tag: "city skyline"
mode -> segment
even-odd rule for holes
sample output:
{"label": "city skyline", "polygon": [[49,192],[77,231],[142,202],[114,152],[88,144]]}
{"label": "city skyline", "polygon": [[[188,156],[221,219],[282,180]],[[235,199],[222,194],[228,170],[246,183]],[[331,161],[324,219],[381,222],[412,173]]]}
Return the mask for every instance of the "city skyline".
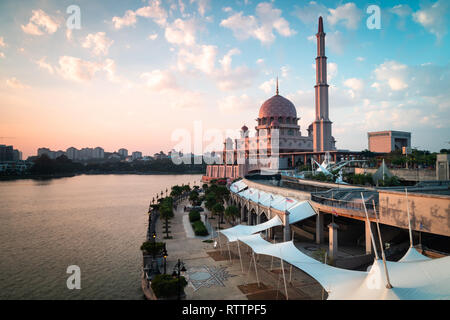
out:
{"label": "city skyline", "polygon": [[300,118],[299,122],[303,135],[314,118],[314,91],[315,23],[319,15],[323,15],[329,49],[327,53],[330,90],[330,113],[337,149],[363,150],[367,148],[367,132],[387,130],[407,131],[412,133],[412,147],[433,151],[448,148],[450,96],[447,89],[449,72],[448,3],[441,1],[419,1],[396,3],[388,1],[381,4],[381,29],[371,30],[366,26],[368,1],[314,1],[298,3],[283,1],[254,2],[240,1],[225,3],[214,1],[129,1],[103,6],[87,1],[78,2],[81,12],[81,30],[66,28],[68,1],[32,1],[26,6],[16,2],[0,3],[0,97],[2,103],[0,122],[0,136],[14,138],[1,140],[2,144],[13,145],[23,152],[24,159],[33,154],[41,144],[53,150],[66,149],[68,141],[75,146],[89,145],[93,139],[107,150],[118,150],[120,145],[149,154],[172,149],[177,143],[170,138],[173,131],[180,128],[192,131],[194,121],[202,120],[204,129],[238,129],[244,124],[252,127],[255,113],[263,102],[275,93],[275,78],[280,77],[280,93],[294,103]]}

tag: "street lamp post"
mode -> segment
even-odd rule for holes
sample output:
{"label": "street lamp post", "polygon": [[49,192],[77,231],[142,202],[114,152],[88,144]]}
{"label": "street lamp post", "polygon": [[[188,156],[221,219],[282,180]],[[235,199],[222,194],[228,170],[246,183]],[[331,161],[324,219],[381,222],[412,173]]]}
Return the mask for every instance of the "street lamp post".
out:
{"label": "street lamp post", "polygon": [[180,276],[181,272],[185,272],[186,270],[184,263],[179,259],[178,260],[178,261],[174,268],[172,275],[172,276],[177,277],[177,282],[178,296],[178,300],[181,300],[181,295],[180,280]]}
{"label": "street lamp post", "polygon": [[166,245],[164,242],[163,256],[164,260],[164,274],[166,274],[166,262],[168,254],[167,252]]}

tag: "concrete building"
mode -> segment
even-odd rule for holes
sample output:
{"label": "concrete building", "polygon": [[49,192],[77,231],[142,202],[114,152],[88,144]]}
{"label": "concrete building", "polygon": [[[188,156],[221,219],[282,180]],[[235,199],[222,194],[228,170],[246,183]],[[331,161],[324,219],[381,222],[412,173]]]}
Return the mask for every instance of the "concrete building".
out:
{"label": "concrete building", "polygon": [[132,153],[132,159],[133,161],[136,160],[142,159],[142,152],[136,151]]}
{"label": "concrete building", "polygon": [[80,160],[88,160],[93,158],[93,156],[94,150],[91,148],[84,148],[80,150]]}
{"label": "concrete building", "polygon": [[0,162],[7,161],[13,161],[14,157],[14,155],[13,146],[0,145]]}
{"label": "concrete building", "polygon": [[388,153],[397,150],[402,150],[404,146],[407,148],[411,148],[411,132],[391,131],[381,131],[377,132],[368,132],[368,145],[369,151],[373,152],[384,153]]}
{"label": "concrete building", "polygon": [[450,180],[450,154],[439,154],[437,155],[436,166],[436,179],[441,181],[446,180]]}
{"label": "concrete building", "polygon": [[126,158],[128,155],[128,150],[123,148],[118,150],[118,154],[123,158]]}
{"label": "concrete building", "polygon": [[75,160],[79,160],[80,159],[79,150],[73,147],[71,147],[66,150],[66,154],[68,158],[69,159],[73,161]]}
{"label": "concrete building", "polygon": [[104,157],[104,149],[100,147],[96,147],[93,151],[93,158],[96,159],[103,159]]}
{"label": "concrete building", "polygon": [[21,161],[22,159],[22,152],[16,149],[13,149],[13,161]]}
{"label": "concrete building", "polygon": [[45,154],[46,155],[51,159],[55,159],[55,155],[54,151],[52,151],[48,148],[39,148],[37,152],[37,156],[40,157]]}

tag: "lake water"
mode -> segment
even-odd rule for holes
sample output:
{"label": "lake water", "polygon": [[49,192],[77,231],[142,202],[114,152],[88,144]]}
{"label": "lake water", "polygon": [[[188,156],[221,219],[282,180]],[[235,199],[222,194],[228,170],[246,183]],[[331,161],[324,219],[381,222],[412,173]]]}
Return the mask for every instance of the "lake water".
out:
{"label": "lake water", "polygon": [[[201,175],[83,175],[70,178],[55,179],[46,181],[23,180],[0,182],[0,299],[144,299],[140,286],[142,255],[139,249],[145,238],[148,219],[147,213],[150,200],[163,190],[177,184],[199,183]],[[66,281],[70,275],[65,272],[70,265],[78,265],[81,270],[81,290],[67,290]]]}

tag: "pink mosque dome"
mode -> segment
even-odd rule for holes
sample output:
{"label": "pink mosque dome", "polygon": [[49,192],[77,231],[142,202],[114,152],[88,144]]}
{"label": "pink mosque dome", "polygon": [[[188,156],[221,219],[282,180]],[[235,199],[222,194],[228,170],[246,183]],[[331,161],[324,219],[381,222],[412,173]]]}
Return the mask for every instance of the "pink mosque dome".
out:
{"label": "pink mosque dome", "polygon": [[265,101],[262,105],[259,111],[259,118],[282,117],[286,117],[297,118],[297,114],[296,109],[293,103],[289,100],[278,94]]}

